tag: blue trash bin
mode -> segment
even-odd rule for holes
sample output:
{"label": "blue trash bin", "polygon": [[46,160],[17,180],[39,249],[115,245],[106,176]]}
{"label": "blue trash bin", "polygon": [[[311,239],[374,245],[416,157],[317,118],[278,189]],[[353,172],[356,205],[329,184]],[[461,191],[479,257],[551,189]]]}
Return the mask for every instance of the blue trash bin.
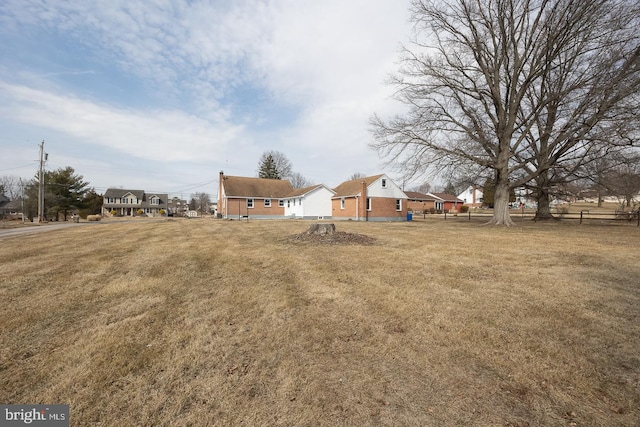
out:
{"label": "blue trash bin", "polygon": [[412,221],[412,212],[408,212],[407,215],[407,221]]}

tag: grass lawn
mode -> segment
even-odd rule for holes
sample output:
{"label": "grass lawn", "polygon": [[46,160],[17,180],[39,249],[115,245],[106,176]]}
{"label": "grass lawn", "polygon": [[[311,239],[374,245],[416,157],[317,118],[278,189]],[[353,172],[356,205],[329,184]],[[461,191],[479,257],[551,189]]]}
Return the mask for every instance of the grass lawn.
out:
{"label": "grass lawn", "polygon": [[128,426],[279,425],[286,426],[381,425],[450,426],[636,426],[640,424],[640,229],[634,225],[520,222],[512,228],[481,227],[477,223],[436,219],[403,223],[335,222],[337,230],[375,238],[373,244],[324,244],[290,238],[311,226],[306,221],[237,221],[176,219],[154,222],[118,222],[93,224],[44,233],[0,239],[0,403],[69,403],[72,426]]}

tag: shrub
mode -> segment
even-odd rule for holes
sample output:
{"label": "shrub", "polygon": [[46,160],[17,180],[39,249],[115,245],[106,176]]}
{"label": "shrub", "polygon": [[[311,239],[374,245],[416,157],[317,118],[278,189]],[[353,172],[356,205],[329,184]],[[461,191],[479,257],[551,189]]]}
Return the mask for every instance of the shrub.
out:
{"label": "shrub", "polygon": [[100,216],[102,215],[88,215],[87,217],[87,221],[100,221],[102,217]]}
{"label": "shrub", "polygon": [[165,215],[166,211],[164,209],[160,209],[159,212],[160,215]]}
{"label": "shrub", "polygon": [[460,207],[460,213],[467,213],[469,210],[469,206],[464,205]]}
{"label": "shrub", "polygon": [[138,209],[137,212],[138,215],[142,215],[144,214],[144,210],[142,209]]}

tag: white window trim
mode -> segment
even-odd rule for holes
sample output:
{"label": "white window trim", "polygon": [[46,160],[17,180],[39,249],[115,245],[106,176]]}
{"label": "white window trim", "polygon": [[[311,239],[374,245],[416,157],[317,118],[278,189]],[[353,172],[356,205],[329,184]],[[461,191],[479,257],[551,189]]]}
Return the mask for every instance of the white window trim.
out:
{"label": "white window trim", "polygon": [[246,204],[248,209],[253,209],[254,207],[254,199],[252,198],[248,198]]}
{"label": "white window trim", "polygon": [[271,199],[264,199],[264,207],[271,207]]}
{"label": "white window trim", "polygon": [[278,202],[278,206],[280,207],[284,207],[284,201],[283,199],[279,199]]}
{"label": "white window trim", "polygon": [[372,202],[371,198],[367,198],[366,201],[366,209],[367,211],[371,211],[372,207]]}
{"label": "white window trim", "polygon": [[396,199],[396,211],[400,212],[401,210],[402,212],[402,199]]}
{"label": "white window trim", "polygon": [[340,201],[340,209],[343,210],[345,209],[345,198],[341,198]]}
{"label": "white window trim", "polygon": [[387,188],[387,181],[386,179],[382,179],[381,182],[381,187],[383,188]]}

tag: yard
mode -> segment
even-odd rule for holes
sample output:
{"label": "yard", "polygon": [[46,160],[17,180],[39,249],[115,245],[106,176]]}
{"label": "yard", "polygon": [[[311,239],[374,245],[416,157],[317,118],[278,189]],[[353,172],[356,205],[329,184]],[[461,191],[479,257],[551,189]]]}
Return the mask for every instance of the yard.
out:
{"label": "yard", "polygon": [[351,240],[329,244],[294,238],[312,223],[303,221],[238,221],[180,219],[151,222],[119,222],[84,225],[44,233],[0,239],[0,403],[69,403],[72,426],[326,425],[637,426],[640,422],[640,270],[637,227],[598,224],[520,222],[513,228],[482,227],[472,221],[421,220],[408,223],[335,222],[338,231],[368,236],[367,241]]}

